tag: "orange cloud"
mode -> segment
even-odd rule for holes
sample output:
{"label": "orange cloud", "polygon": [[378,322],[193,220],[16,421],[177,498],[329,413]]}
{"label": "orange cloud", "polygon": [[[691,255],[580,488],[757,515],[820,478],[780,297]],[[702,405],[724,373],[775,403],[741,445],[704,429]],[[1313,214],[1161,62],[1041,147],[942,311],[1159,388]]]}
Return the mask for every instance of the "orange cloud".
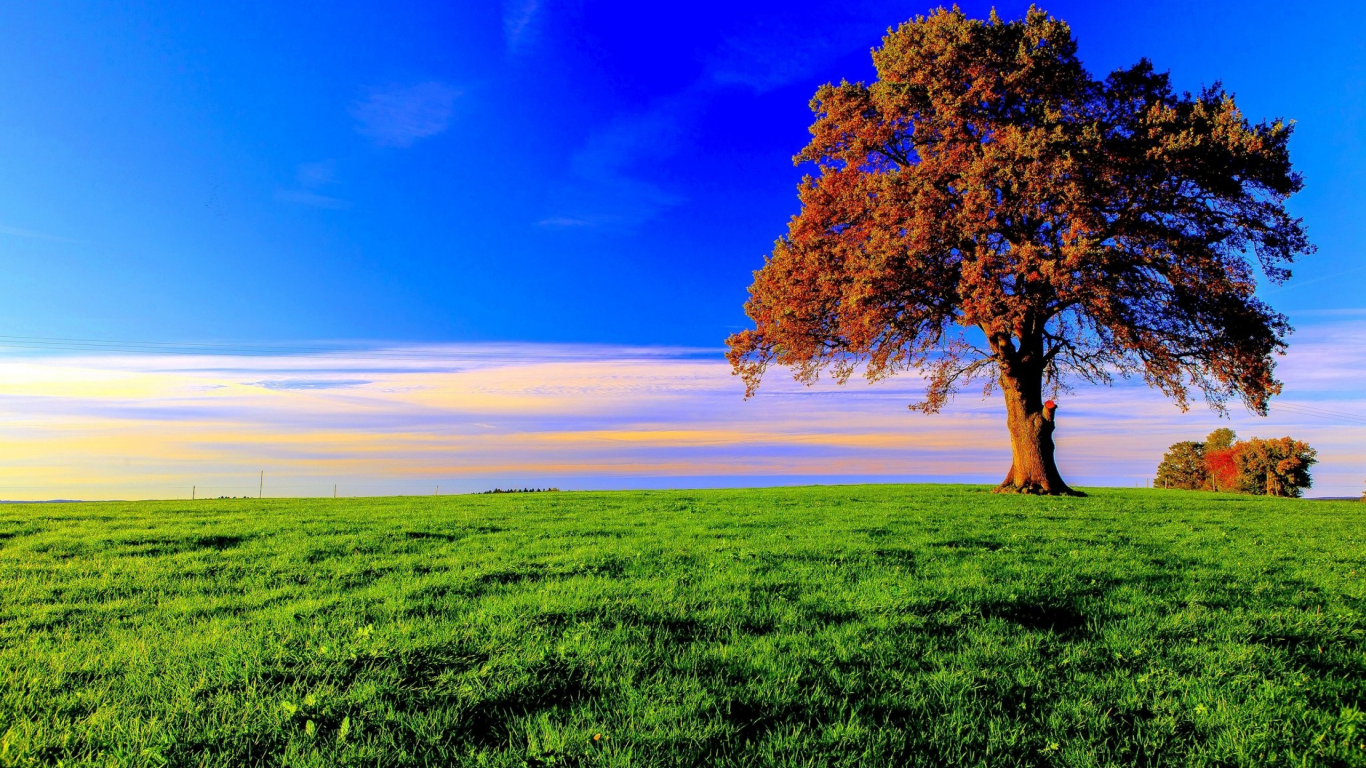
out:
{"label": "orange cloud", "polygon": [[[134,498],[200,495],[256,495],[260,470],[266,471],[266,495],[342,494],[457,492],[500,486],[635,487],[823,481],[938,479],[992,483],[1005,473],[1010,456],[999,402],[966,395],[940,415],[913,414],[905,406],[918,398],[920,382],[910,375],[872,385],[800,387],[775,370],[759,396],[748,401],[719,355],[688,350],[532,345],[416,346],[284,357],[42,356],[0,358],[0,498]],[[1062,399],[1059,464],[1074,484],[1132,484],[1148,477],[1168,443],[1201,436],[1220,423],[1206,411],[1182,414],[1153,392],[1132,385],[1083,389]],[[1363,413],[1357,383],[1366,372],[1366,353],[1344,354],[1366,325],[1356,321],[1328,326],[1295,347],[1284,369],[1287,409],[1297,402],[1342,413]],[[1287,410],[1266,421],[1238,415],[1231,425],[1248,435],[1294,434],[1321,449],[1316,493],[1359,493],[1365,465],[1366,424],[1338,423]]]}

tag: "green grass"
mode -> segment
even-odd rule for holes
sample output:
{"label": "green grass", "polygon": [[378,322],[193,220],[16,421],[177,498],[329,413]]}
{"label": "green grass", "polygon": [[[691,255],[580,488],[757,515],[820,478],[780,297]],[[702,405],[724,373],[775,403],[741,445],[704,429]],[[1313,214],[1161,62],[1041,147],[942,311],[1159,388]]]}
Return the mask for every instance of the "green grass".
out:
{"label": "green grass", "polygon": [[255,500],[7,506],[0,513],[0,765],[836,765],[1366,765],[1366,505],[1143,490],[1097,490],[1084,500],[1002,496],[964,486],[850,486],[736,491],[577,493],[345,500]]}

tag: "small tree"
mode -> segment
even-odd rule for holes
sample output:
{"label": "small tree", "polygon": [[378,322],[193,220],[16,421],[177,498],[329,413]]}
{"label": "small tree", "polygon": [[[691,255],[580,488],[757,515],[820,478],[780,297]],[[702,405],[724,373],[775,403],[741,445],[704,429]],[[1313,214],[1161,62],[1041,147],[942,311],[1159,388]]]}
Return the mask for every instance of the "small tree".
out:
{"label": "small tree", "polygon": [[1238,444],[1238,490],[1247,494],[1286,497],[1299,497],[1304,489],[1312,486],[1309,468],[1317,462],[1316,451],[1305,443],[1288,437],[1272,439],[1254,439]]}
{"label": "small tree", "polygon": [[1158,467],[1156,483],[1157,487],[1173,489],[1198,490],[1206,487],[1208,479],[1204,444],[1194,441],[1183,441],[1171,446]]}
{"label": "small tree", "polygon": [[1097,80],[1082,67],[1069,26],[1033,7],[1021,21],[972,20],[955,8],[912,20],[889,32],[873,53],[876,81],[822,85],[813,98],[812,142],[795,158],[818,168],[799,185],[801,209],[754,278],[745,310],[756,326],[728,338],[729,359],[751,395],[770,364],[786,365],[806,384],[828,369],[842,383],[862,365],[871,381],[911,369],[926,374],[928,394],[913,409],[936,413],[962,385],[980,376],[1003,391],[1013,462],[999,491],[1069,494],[1054,461],[1055,408],[1046,398],[1070,377],[1093,383],[1136,374],[1186,408],[1190,388],[1199,389],[1218,410],[1234,397],[1261,415],[1279,389],[1272,358],[1284,350],[1288,321],[1256,296],[1256,262],[1271,282],[1283,281],[1295,256],[1313,251],[1300,221],[1285,210],[1286,199],[1303,186],[1288,157],[1289,122],[1250,123],[1217,83],[1197,95],[1181,94],[1146,60]]}

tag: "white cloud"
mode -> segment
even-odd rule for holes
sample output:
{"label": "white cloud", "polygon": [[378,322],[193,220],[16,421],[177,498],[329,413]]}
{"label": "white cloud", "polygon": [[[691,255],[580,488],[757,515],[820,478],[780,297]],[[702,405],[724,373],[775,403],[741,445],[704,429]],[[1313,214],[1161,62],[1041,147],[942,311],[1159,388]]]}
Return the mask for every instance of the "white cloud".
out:
{"label": "white cloud", "polygon": [[432,81],[415,85],[372,90],[365,98],[353,105],[351,113],[358,123],[357,131],[374,140],[381,146],[408,147],[418,140],[439,134],[447,129],[453,115],[455,101],[461,92],[446,84]]}
{"label": "white cloud", "polygon": [[280,202],[303,205],[319,208],[339,210],[351,208],[351,204],[349,201],[312,192],[299,190],[279,190],[274,195],[275,199]]}

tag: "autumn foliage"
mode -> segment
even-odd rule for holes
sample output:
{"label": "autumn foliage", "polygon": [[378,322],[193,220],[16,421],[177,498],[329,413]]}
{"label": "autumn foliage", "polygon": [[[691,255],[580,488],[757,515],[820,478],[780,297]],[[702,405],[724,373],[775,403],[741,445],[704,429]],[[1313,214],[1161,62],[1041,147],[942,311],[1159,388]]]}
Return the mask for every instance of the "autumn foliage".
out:
{"label": "autumn foliage", "polygon": [[798,186],[801,209],[754,278],[746,310],[755,327],[728,338],[730,361],[752,395],[770,364],[789,366],[798,380],[811,384],[824,370],[843,383],[861,368],[870,380],[916,370],[928,379],[926,398],[911,408],[937,412],[959,388],[980,377],[1004,393],[1014,461],[1001,490],[1070,493],[1053,463],[1054,408],[1044,400],[1071,381],[1108,382],[1115,376],[1140,376],[1185,407],[1194,388],[1219,410],[1232,398],[1261,413],[1279,389],[1272,358],[1286,347],[1287,320],[1254,296],[1257,266],[1271,282],[1284,280],[1293,257],[1312,250],[1299,221],[1285,211],[1284,201],[1302,186],[1287,156],[1291,125],[1280,120],[1252,124],[1217,84],[1195,95],[1178,93],[1146,59],[1097,81],[1081,67],[1068,25],[1036,8],[1017,21],[970,19],[956,9],[914,19],[889,32],[874,54],[875,81],[821,86],[812,101],[812,140],[795,160],[816,167]]}
{"label": "autumn foliage", "polygon": [[1312,486],[1309,468],[1317,463],[1317,452],[1307,444],[1289,437],[1238,441],[1232,430],[1220,429],[1211,434],[1204,443],[1186,441],[1171,446],[1158,468],[1156,487],[1193,490],[1210,490],[1285,497],[1298,497],[1304,489]]}
{"label": "autumn foliage", "polygon": [[1242,447],[1234,445],[1226,448],[1209,450],[1206,455],[1206,463],[1207,479],[1203,487],[1207,489],[1229,491],[1236,490],[1239,486],[1239,475],[1238,456]]}

